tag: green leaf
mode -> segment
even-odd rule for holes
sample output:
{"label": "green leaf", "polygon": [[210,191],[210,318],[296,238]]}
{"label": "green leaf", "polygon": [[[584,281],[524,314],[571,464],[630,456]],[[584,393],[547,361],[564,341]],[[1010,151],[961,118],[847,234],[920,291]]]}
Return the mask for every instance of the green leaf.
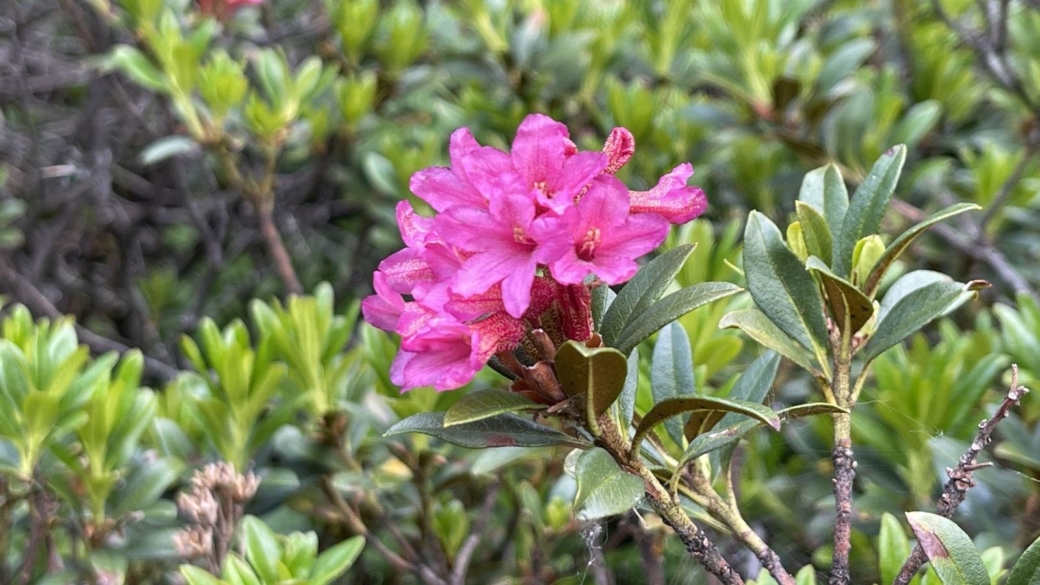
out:
{"label": "green leaf", "polygon": [[621,393],[616,403],[620,420],[620,426],[625,432],[631,424],[634,413],[636,394],[638,389],[640,356],[637,348],[631,352],[628,358],[627,372],[624,385]]}
{"label": "green leaf", "polygon": [[918,542],[924,550],[931,564],[945,585],[989,585],[990,579],[977,550],[971,540],[953,521],[934,514],[923,512],[907,512],[906,516],[917,538]]}
{"label": "green leaf", "polygon": [[963,295],[972,293],[966,292],[963,284],[950,282],[934,282],[912,291],[901,299],[887,312],[879,323],[875,332],[860,352],[862,359],[869,362],[886,350],[920,329],[932,320],[940,315]]}
{"label": "green leaf", "polygon": [[844,181],[836,165],[832,163],[807,173],[804,177],[798,197],[799,200],[813,207],[814,211],[822,212],[833,241],[840,236],[840,229],[845,218],[849,202],[849,198]]}
{"label": "green leaf", "polygon": [[470,448],[484,448],[510,446],[534,447],[555,445],[588,446],[587,442],[565,434],[552,428],[538,424],[528,419],[511,414],[506,414],[445,428],[443,424],[444,413],[428,412],[414,415],[399,422],[386,431],[385,436],[415,432],[429,435],[459,446]]}
{"label": "green leaf", "polygon": [[[677,323],[672,323],[661,332],[654,347],[651,364],[651,388],[654,404],[660,403],[665,400],[683,395],[696,393],[696,388],[692,352],[686,331]],[[683,427],[681,421],[669,417],[665,422],[668,434],[678,444],[682,444]]]}
{"label": "green leaf", "polygon": [[756,211],[751,211],[745,233],[744,265],[748,288],[757,305],[774,324],[813,353],[822,364],[825,360],[828,337],[823,312],[823,302],[816,284],[801,262],[785,245],[779,230],[768,218]]}
{"label": "green leaf", "polygon": [[686,244],[675,248],[657,257],[641,269],[621,290],[604,315],[600,333],[607,345],[617,347],[616,342],[621,333],[629,325],[631,320],[638,317],[657,301],[674,279],[694,249],[694,245]]}
{"label": "green leaf", "polygon": [[1014,566],[1011,570],[1005,585],[1040,585],[1040,538],[1038,538],[1023,552]]}
{"label": "green leaf", "polygon": [[832,259],[832,236],[826,220],[813,206],[800,201],[796,201],[796,210],[801,228],[802,236],[809,254],[824,259]]}
{"label": "green leaf", "polygon": [[570,396],[584,395],[589,409],[596,416],[605,413],[621,393],[627,373],[627,360],[624,354],[613,348],[606,347],[590,348],[579,342],[569,341],[558,349],[555,359],[557,376],[564,393]]}
{"label": "green leaf", "polygon": [[445,427],[479,420],[506,413],[545,408],[545,406],[537,404],[518,394],[497,389],[483,389],[471,393],[460,399],[445,412],[444,421]]}
{"label": "green leaf", "polygon": [[340,576],[349,569],[360,555],[365,545],[365,537],[358,535],[341,542],[328,549],[321,554],[313,566],[307,581],[308,585],[325,585]]}
{"label": "green leaf", "polygon": [[839,327],[844,328],[847,318],[850,325],[850,333],[856,333],[870,318],[874,312],[873,302],[866,296],[853,284],[831,272],[830,268],[821,260],[813,255],[807,259],[806,265],[807,269],[816,273],[823,286],[827,303],[835,320]]}
{"label": "green leaf", "polygon": [[764,347],[774,350],[809,372],[814,372],[818,370],[811,355],[793,339],[781,330],[758,309],[745,309],[728,313],[720,320],[719,328],[738,328]]}
{"label": "green leaf", "polygon": [[724,413],[729,412],[738,413],[752,418],[779,431],[781,422],[779,416],[770,408],[759,403],[740,400],[733,400],[703,396],[695,397],[678,397],[664,400],[656,404],[641,420],[632,441],[632,449],[633,453],[637,452],[640,442],[652,428],[670,418],[681,414],[707,411]]}
{"label": "green leaf", "polygon": [[863,292],[869,297],[873,297],[885,274],[894,262],[910,245],[918,236],[934,224],[967,211],[982,209],[978,205],[971,203],[959,203],[945,208],[932,215],[903,233],[887,247],[871,271],[863,287]]}
{"label": "green leaf", "polygon": [[[750,418],[721,430],[709,432],[698,436],[692,440],[678,462],[676,467],[679,471],[688,463],[702,456],[735,443],[746,435],[764,424],[759,418]],[[828,403],[809,403],[784,409],[774,413],[781,421],[785,421],[808,416],[849,411],[836,405]]]}
{"label": "green leaf", "polygon": [[881,520],[880,533],[878,539],[879,563],[882,583],[893,583],[898,575],[905,560],[911,552],[910,543],[899,520],[894,516],[888,513],[883,513]]}
{"label": "green leaf", "polygon": [[278,581],[278,564],[281,554],[279,545],[274,532],[259,518],[249,515],[242,520],[242,537],[244,553],[249,563],[257,572],[260,579],[266,583],[272,583]]}
{"label": "green leaf", "polygon": [[105,61],[106,66],[123,71],[131,80],[145,88],[153,91],[164,92],[168,91],[168,81],[166,77],[148,58],[143,52],[129,45],[119,45],[109,54]]}
{"label": "green leaf", "polygon": [[893,142],[907,144],[913,147],[933,128],[940,119],[942,114],[942,104],[937,100],[928,100],[915,104],[907,110],[902,119],[893,130],[890,138]]}
{"label": "green leaf", "polygon": [[810,564],[803,567],[799,570],[795,576],[795,585],[816,585],[817,581],[816,580],[815,568]]}
{"label": "green leaf", "polygon": [[[779,353],[772,351],[766,351],[749,365],[740,376],[735,383],[727,396],[728,399],[744,400],[755,403],[762,403],[772,387],[777,373],[781,358]],[[716,425],[725,428],[739,423],[744,418],[736,413],[726,413]],[[729,457],[725,451],[719,451],[721,458],[712,460],[712,470],[721,469],[723,459]]]}
{"label": "green leaf", "polygon": [[159,457],[136,469],[127,479],[125,484],[118,491],[118,497],[113,501],[114,506],[111,511],[114,517],[119,517],[128,513],[145,509],[158,500],[162,495],[179,477],[184,468],[183,462],[176,457]]}
{"label": "green leaf", "polygon": [[224,582],[203,569],[192,565],[180,565],[180,573],[184,578],[188,585],[223,585]]}
{"label": "green leaf", "polygon": [[850,275],[852,255],[856,243],[864,237],[877,233],[889,201],[899,179],[906,156],[906,147],[900,144],[893,147],[880,157],[864,180],[852,196],[848,210],[843,221],[832,265],[834,272],[839,275]]}
{"label": "green leaf", "polygon": [[644,483],[641,477],[623,471],[609,454],[603,449],[596,447],[583,452],[579,457],[575,469],[577,488],[574,505],[578,510],[577,517],[583,521],[607,517],[623,513],[636,506],[644,496]]}
{"label": "green leaf", "polygon": [[614,344],[610,344],[626,355],[637,345],[664,326],[684,315],[704,305],[733,295],[743,290],[734,284],[722,282],[706,282],[692,285],[681,289],[655,302],[644,312],[633,318],[620,334]]}
{"label": "green leaf", "polygon": [[198,148],[198,143],[189,137],[176,135],[177,136],[167,136],[154,141],[144,148],[138,156],[140,163],[145,166],[149,166],[173,157],[190,152]]}
{"label": "green leaf", "polygon": [[592,310],[593,320],[597,330],[601,330],[604,318],[609,308],[613,303],[617,295],[609,286],[603,285],[594,288],[591,293],[592,299]]}
{"label": "green leaf", "polygon": [[259,585],[278,582],[264,579],[256,574],[251,566],[237,556],[230,555],[225,558],[222,576],[230,585]]}

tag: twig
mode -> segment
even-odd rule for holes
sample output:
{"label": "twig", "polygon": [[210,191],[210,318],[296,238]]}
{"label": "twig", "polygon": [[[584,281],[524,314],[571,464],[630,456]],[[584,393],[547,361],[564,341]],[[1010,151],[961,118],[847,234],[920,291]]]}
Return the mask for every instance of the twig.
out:
{"label": "twig", "polygon": [[[14,293],[19,300],[37,312],[51,318],[61,318],[62,314],[45,295],[34,286],[30,280],[22,277],[10,265],[7,259],[0,255],[0,290],[6,289]],[[103,337],[77,324],[75,326],[79,340],[88,346],[94,353],[102,353],[110,351],[124,353],[132,349],[117,341]],[[149,356],[143,356],[145,372],[165,382],[172,379],[180,373],[176,368],[164,362]]]}
{"label": "twig", "polygon": [[852,493],[856,464],[849,439],[840,440],[836,445],[832,454],[835,470],[835,475],[833,479],[836,508],[836,514],[834,538],[834,558],[829,581],[831,585],[846,584],[851,583],[849,568],[849,555],[851,547]]}
{"label": "twig", "polygon": [[330,478],[326,477],[321,481],[324,492],[339,512],[346,525],[356,533],[362,535],[396,570],[417,574],[426,585],[448,585],[443,579],[434,573],[432,569],[424,564],[411,562],[391,550],[374,534],[367,527],[360,516],[343,498],[339,491],[332,482]]}
{"label": "twig", "polygon": [[496,479],[488,488],[481,509],[480,519],[460,548],[452,565],[452,571],[449,577],[449,584],[454,585],[464,585],[467,572],[474,553],[483,537],[501,486]]}
{"label": "twig", "polygon": [[[979,429],[969,448],[960,458],[955,468],[946,468],[949,479],[944,486],[942,495],[936,507],[936,514],[949,519],[966,497],[968,491],[977,484],[973,476],[974,471],[991,466],[993,463],[976,463],[978,455],[992,439],[992,434],[998,424],[1008,416],[1010,410],[1028,392],[1027,388],[1018,385],[1018,371],[1017,364],[1013,364],[1010,388],[993,415],[979,424]],[[907,585],[928,558],[919,542],[904,564],[894,583],[896,585]]]}
{"label": "twig", "polygon": [[666,524],[674,530],[692,557],[703,565],[705,569],[726,585],[743,585],[744,581],[721,555],[717,548],[707,535],[695,525],[683,509],[681,504],[656,477],[651,469],[646,466],[637,454],[629,457],[630,447],[611,416],[605,414],[597,418],[600,434],[596,440],[597,445],[605,449],[619,464],[643,478],[644,482],[644,492],[651,505]]}

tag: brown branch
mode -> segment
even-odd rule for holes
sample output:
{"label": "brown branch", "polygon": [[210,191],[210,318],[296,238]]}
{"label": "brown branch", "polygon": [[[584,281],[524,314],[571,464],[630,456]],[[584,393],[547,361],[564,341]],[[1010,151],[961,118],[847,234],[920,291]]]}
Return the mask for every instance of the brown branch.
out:
{"label": "brown branch", "polygon": [[[977,463],[978,454],[992,441],[992,434],[998,424],[1008,416],[1010,410],[1028,392],[1027,388],[1018,385],[1018,371],[1017,364],[1012,364],[1012,378],[1009,390],[992,417],[981,422],[977,433],[969,448],[960,458],[955,468],[946,468],[949,479],[944,486],[942,495],[936,507],[936,514],[949,519],[966,497],[968,491],[977,484],[973,476],[974,471],[991,466],[993,463]],[[898,585],[907,585],[928,558],[918,542],[902,567],[893,584]]]}
{"label": "brown branch", "polygon": [[[50,318],[58,318],[63,315],[53,304],[30,280],[20,275],[10,264],[7,258],[0,256],[0,291],[6,290],[12,292],[17,300],[23,303],[32,310]],[[79,340],[86,345],[95,353],[102,353],[113,351],[124,353],[132,349],[117,341],[99,335],[77,324],[75,328]],[[179,374],[179,370],[169,364],[143,354],[144,368],[147,373],[165,382],[171,380]]]}
{"label": "brown branch", "polygon": [[473,556],[484,535],[488,525],[488,521],[491,517],[494,505],[500,489],[500,483],[496,479],[488,488],[481,509],[480,518],[471,531],[469,535],[460,548],[452,565],[452,570],[448,580],[451,585],[464,585],[467,572]]}
{"label": "brown branch", "polygon": [[856,465],[850,442],[847,438],[838,442],[834,449],[832,456],[835,469],[835,475],[833,479],[836,508],[836,514],[834,536],[834,559],[829,580],[830,585],[839,585],[851,583],[849,564],[849,555],[851,547],[852,493]]}

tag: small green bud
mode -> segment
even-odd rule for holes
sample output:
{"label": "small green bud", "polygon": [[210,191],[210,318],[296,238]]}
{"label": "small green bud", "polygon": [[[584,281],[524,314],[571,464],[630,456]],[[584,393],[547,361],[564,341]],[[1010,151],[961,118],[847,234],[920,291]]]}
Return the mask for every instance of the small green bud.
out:
{"label": "small green bud", "polygon": [[875,234],[865,237],[857,242],[853,254],[853,264],[852,283],[858,285],[865,283],[871,271],[884,252],[885,246],[880,236]]}
{"label": "small green bud", "polygon": [[358,73],[353,73],[346,77],[341,79],[337,86],[336,91],[341,114],[349,127],[354,127],[362,119],[374,109],[377,89],[377,77],[375,73],[370,71],[363,71]]}
{"label": "small green bud", "polygon": [[229,110],[241,104],[248,90],[249,84],[244,72],[244,65],[231,58],[223,49],[214,52],[212,57],[201,70],[199,76],[199,93],[208,106],[216,119],[220,120],[224,118]]}
{"label": "small green bud", "polygon": [[328,0],[330,20],[340,36],[347,60],[352,64],[359,64],[372,37],[379,19],[379,4],[377,0]]}
{"label": "small green bud", "polygon": [[544,507],[544,516],[546,524],[552,531],[557,532],[563,529],[571,519],[572,507],[561,498],[557,496],[552,498],[548,504]]}
{"label": "small green bud", "polygon": [[427,35],[422,10],[410,0],[401,0],[381,20],[386,28],[382,41],[377,48],[377,55],[388,73],[392,76],[399,74],[409,65],[414,62],[425,49],[427,42]]}
{"label": "small green bud", "polygon": [[803,262],[808,258],[809,254],[804,238],[801,227],[801,223],[796,221],[789,224],[787,228],[786,237],[788,246],[797,257]]}

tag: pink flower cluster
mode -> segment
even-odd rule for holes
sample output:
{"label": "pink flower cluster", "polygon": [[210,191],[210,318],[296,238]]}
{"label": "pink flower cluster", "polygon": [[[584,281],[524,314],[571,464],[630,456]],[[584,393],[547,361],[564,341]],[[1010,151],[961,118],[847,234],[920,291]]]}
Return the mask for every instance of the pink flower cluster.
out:
{"label": "pink flower cluster", "polygon": [[707,202],[701,189],[685,185],[693,170],[689,163],[678,166],[647,192],[631,192],[613,175],[634,153],[634,138],[625,128],[614,128],[601,152],[578,151],[565,126],[544,115],[532,114],[522,121],[509,153],[478,144],[467,128],[457,130],[450,138],[450,167],[430,167],[414,174],[409,188],[435,210],[435,217],[419,216],[406,200],[397,206],[397,219],[406,248],[383,260],[374,276],[375,294],[365,299],[361,307],[368,323],[401,335],[401,349],[391,368],[391,380],[405,390],[430,385],[441,391],[465,385],[495,353],[515,350],[530,327],[543,327],[542,318],[551,315],[568,339],[588,340],[592,333],[589,305],[589,287],[599,281],[612,285],[627,281],[637,271],[636,259],[658,247],[668,234],[669,223],[684,223],[703,212]]}

